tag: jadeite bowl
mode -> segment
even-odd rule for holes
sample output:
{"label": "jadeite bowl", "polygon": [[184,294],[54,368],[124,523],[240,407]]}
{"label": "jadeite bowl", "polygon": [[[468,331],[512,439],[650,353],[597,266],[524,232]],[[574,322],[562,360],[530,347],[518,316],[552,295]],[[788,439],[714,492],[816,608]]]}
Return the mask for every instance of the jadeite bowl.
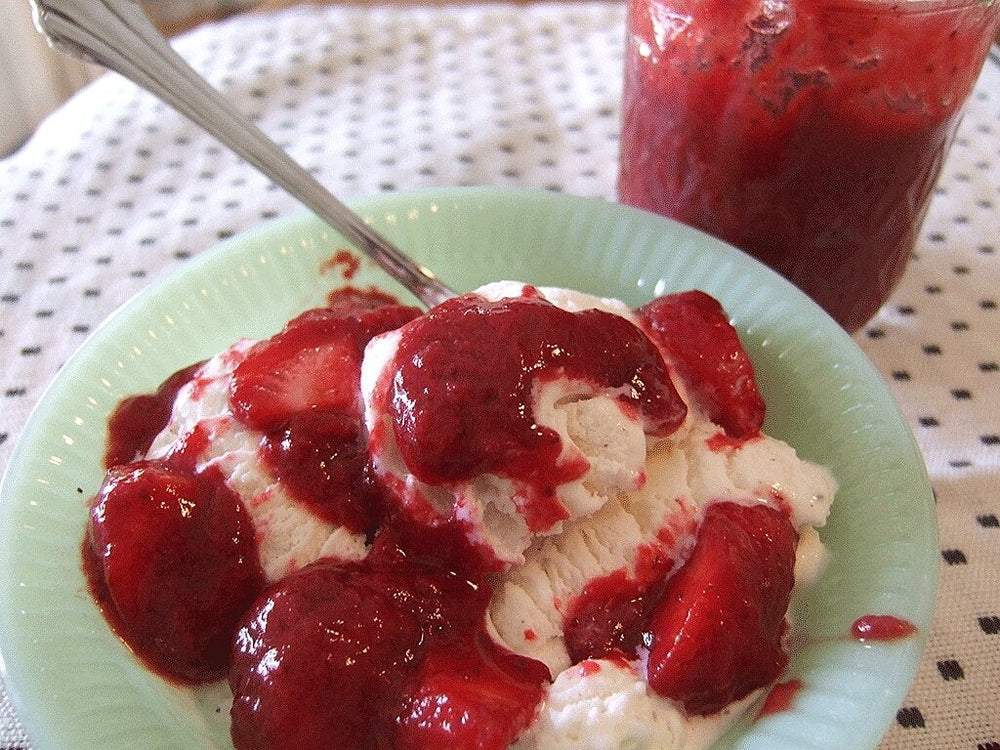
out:
{"label": "jadeite bowl", "polygon": [[[770,750],[874,748],[894,718],[914,675],[931,621],[937,570],[937,546],[932,496],[923,463],[908,427],[879,375],[847,335],[805,296],[763,266],[725,244],[677,223],[623,206],[547,193],[493,189],[445,189],[383,196],[354,205],[375,226],[460,292],[500,278],[571,287],[638,305],[665,292],[699,287],[722,300],[752,357],[769,410],[765,430],[795,446],[801,456],[831,467],[841,487],[821,537],[831,552],[829,566],[816,584],[799,594],[794,605],[790,675],[803,683],[790,709],[755,721],[752,712],[734,725],[715,747]],[[222,243],[133,299],[99,327],[66,365],[43,397],[13,453],[0,494],[0,667],[20,716],[37,750],[164,748],[229,748],[227,688],[220,684],[194,690],[178,688],[145,671],[112,633],[88,595],[78,559],[89,500],[101,483],[107,416],[122,396],[150,390],[180,367],[207,357],[241,337],[275,333],[294,313],[324,302],[329,291],[346,283],[328,262],[347,242],[310,214],[268,224]],[[917,636],[890,643],[858,643],[847,636],[854,618],[871,613],[898,615],[919,627]],[[408,301],[411,297],[366,261],[350,284],[375,285]]]}

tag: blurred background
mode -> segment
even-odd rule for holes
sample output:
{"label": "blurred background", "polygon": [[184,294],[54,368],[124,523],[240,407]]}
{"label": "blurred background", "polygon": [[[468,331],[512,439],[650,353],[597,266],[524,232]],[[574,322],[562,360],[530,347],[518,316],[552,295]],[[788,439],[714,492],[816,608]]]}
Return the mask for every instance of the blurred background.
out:
{"label": "blurred background", "polygon": [[[0,38],[0,158],[13,152],[30,136],[38,122],[79,88],[101,73],[102,69],[76,60],[50,49],[44,39],[34,28],[29,0],[1,0],[0,5],[0,26],[4,31]],[[256,5],[275,5],[292,0],[150,0],[142,3],[157,26],[167,34],[177,34],[205,20],[220,18]]]}
{"label": "blurred background", "polygon": [[[81,62],[50,49],[43,38],[34,28],[30,0],[0,0],[0,27],[5,31],[0,37],[0,159],[12,153],[30,136],[38,122],[86,83],[101,73],[101,69]],[[142,4],[156,25],[167,35],[180,33],[206,20],[218,19],[252,8],[266,9],[301,2],[305,0],[145,0]],[[408,0],[425,4],[444,4],[464,0]],[[396,2],[400,0],[348,0],[356,4],[375,4],[379,2]],[[332,2],[338,0],[311,0],[315,2]],[[531,0],[513,0],[517,2],[527,2]]]}
{"label": "blurred background", "polygon": [[[5,31],[0,37],[0,159],[12,153],[30,136],[38,122],[81,87],[102,72],[101,68],[83,63],[50,49],[42,36],[34,29],[30,0],[0,0],[0,27]],[[232,14],[253,8],[265,10],[301,2],[335,2],[339,0],[139,0],[155,24],[167,35],[178,34],[204,21],[220,19]],[[464,1],[460,0],[406,0],[429,5]],[[376,4],[380,2],[397,2],[401,0],[346,0],[355,4]],[[531,0],[513,0],[517,2],[527,2]]]}

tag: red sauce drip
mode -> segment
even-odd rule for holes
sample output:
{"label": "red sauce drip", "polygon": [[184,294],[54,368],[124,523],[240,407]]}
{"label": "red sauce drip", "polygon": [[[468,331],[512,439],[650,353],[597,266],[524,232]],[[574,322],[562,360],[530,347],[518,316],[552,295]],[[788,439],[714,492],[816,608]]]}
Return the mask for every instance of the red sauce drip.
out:
{"label": "red sauce drip", "polygon": [[260,445],[260,456],[292,496],[312,509],[317,516],[355,532],[373,533],[377,522],[378,507],[365,471],[368,461],[366,435],[359,417],[335,411],[291,415],[280,428],[267,432]]}
{"label": "red sauce drip", "polygon": [[397,298],[373,286],[362,289],[351,286],[346,286],[331,291],[327,297],[327,307],[331,309],[354,311],[365,309],[371,309],[398,304]]}
{"label": "red sauce drip", "polygon": [[586,677],[592,676],[599,673],[602,669],[600,662],[588,659],[579,663],[578,666],[582,675]]}
{"label": "red sauce drip", "polygon": [[217,679],[227,672],[231,640],[237,621],[265,584],[256,549],[252,525],[241,503],[214,471],[198,474],[164,461],[144,461],[111,468],[90,513],[84,549],[84,566],[91,591],[111,626],[148,667],[169,679],[194,683]]}
{"label": "red sauce drip", "polygon": [[153,441],[170,420],[173,403],[179,391],[192,377],[201,363],[196,363],[175,373],[161,384],[155,393],[135,395],[121,400],[109,418],[107,442],[104,461],[105,468],[128,462],[145,455]]}
{"label": "red sauce drip", "polygon": [[760,709],[757,715],[758,719],[788,710],[793,704],[797,695],[803,687],[802,681],[794,678],[777,684],[772,688]]}
{"label": "red sauce drip", "polygon": [[904,639],[916,634],[918,630],[916,626],[908,621],[891,615],[878,615],[870,614],[861,617],[854,621],[851,630],[852,638],[860,642],[875,641],[886,642]]}
{"label": "red sauce drip", "polygon": [[340,249],[335,253],[333,257],[321,264],[319,273],[324,274],[331,270],[340,269],[341,276],[346,280],[351,280],[356,274],[360,267],[360,259],[353,253],[345,249]]}
{"label": "red sauce drip", "polygon": [[706,446],[712,451],[717,453],[730,454],[740,449],[746,444],[747,440],[740,438],[733,438],[723,432],[719,432],[705,440]]}
{"label": "red sauce drip", "polygon": [[488,472],[522,482],[527,495],[522,510],[531,529],[540,531],[566,515],[555,497],[555,486],[581,476],[588,469],[584,460],[561,460],[562,443],[557,432],[536,422],[532,411],[536,385],[562,376],[585,384],[592,391],[617,393],[621,402],[642,414],[648,434],[667,435],[677,428],[686,414],[686,407],[676,392],[658,350],[636,326],[621,317],[598,310],[568,313],[533,295],[491,302],[471,294],[444,302],[406,328],[399,345],[392,377],[380,384],[380,398],[391,414],[399,448],[408,469],[420,480],[434,484],[466,481]]}
{"label": "red sauce drip", "polygon": [[[485,631],[485,610],[492,592],[485,580],[469,578],[450,569],[415,560],[396,545],[390,533],[384,533],[364,562],[346,564],[321,561],[290,575],[270,588],[247,613],[236,638],[230,682],[234,693],[232,735],[237,750],[290,747],[300,750],[451,747],[503,750],[529,725],[550,675],[542,663],[516,655],[496,645]],[[474,552],[468,564],[476,569]]]}
{"label": "red sauce drip", "polygon": [[605,658],[623,655],[629,658],[635,658],[643,641],[649,621],[662,596],[668,576],[674,565],[673,560],[663,552],[654,552],[652,547],[647,547],[645,554],[641,554],[634,576],[622,569],[593,580],[569,604],[563,622],[565,643],[573,663],[582,663],[589,659]]}

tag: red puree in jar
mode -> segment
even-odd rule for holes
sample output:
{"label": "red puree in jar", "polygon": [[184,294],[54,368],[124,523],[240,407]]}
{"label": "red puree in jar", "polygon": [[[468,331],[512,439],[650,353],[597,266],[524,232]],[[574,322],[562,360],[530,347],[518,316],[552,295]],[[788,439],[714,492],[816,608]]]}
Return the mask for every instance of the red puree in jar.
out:
{"label": "red puree in jar", "polygon": [[619,194],[623,202],[670,216],[720,237],[762,260],[808,293],[849,331],[858,330],[883,304],[905,267],[935,179],[958,122],[958,113],[981,68],[998,23],[997,8],[978,2],[827,0],[718,1],[698,0],[629,0]]}

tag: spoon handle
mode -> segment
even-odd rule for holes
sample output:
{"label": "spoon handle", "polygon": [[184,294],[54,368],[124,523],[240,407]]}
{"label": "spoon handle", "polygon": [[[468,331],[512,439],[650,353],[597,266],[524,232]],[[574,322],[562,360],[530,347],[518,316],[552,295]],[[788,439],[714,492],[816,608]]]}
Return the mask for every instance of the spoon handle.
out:
{"label": "spoon handle", "polygon": [[189,118],[298,199],[335,228],[426,305],[432,306],[454,295],[430,270],[413,262],[397,247],[339,201],[279,146],[252,123],[178,55],[134,0],[32,0],[35,24],[55,48],[118,72]]}

